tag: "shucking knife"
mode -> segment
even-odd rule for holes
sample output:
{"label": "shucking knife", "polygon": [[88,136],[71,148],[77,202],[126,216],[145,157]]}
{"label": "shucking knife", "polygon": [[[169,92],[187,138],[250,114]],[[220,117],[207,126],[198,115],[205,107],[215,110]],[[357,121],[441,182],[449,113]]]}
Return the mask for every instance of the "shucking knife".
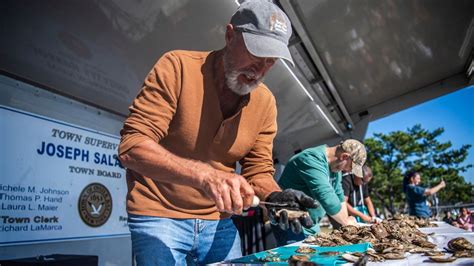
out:
{"label": "shucking knife", "polygon": [[260,201],[260,199],[258,197],[254,196],[253,199],[251,206],[252,207],[256,207],[260,205],[274,206],[277,207],[286,207],[289,205],[286,203],[276,203],[272,202]]}

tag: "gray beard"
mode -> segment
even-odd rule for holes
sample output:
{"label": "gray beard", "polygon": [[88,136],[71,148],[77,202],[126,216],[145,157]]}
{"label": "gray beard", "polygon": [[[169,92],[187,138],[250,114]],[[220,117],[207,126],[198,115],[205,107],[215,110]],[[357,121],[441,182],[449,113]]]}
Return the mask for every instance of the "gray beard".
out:
{"label": "gray beard", "polygon": [[235,93],[242,96],[248,94],[258,86],[263,80],[263,76],[259,77],[254,81],[249,84],[244,84],[239,82],[238,79],[239,75],[244,75],[248,77],[254,78],[256,74],[252,71],[241,71],[237,70],[229,71],[229,69],[232,69],[232,63],[227,61],[226,53],[223,58],[224,62],[225,82],[228,88]]}

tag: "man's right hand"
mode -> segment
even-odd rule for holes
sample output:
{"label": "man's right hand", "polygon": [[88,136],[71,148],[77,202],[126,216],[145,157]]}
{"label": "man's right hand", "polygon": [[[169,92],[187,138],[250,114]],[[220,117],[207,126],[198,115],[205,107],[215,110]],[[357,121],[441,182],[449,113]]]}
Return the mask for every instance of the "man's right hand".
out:
{"label": "man's right hand", "polygon": [[234,173],[230,173],[214,169],[211,169],[203,175],[201,187],[209,198],[214,201],[219,212],[223,212],[240,215],[244,209],[246,209],[250,207],[252,203],[254,195],[254,190],[249,184],[243,176]]}
{"label": "man's right hand", "polygon": [[[203,190],[206,196],[215,202],[216,206],[219,211],[238,214],[242,214],[242,209],[250,207],[252,203],[254,192],[252,188],[242,176],[232,173],[217,170],[207,163],[195,160],[180,157],[170,152],[153,140],[147,138],[127,151],[120,154],[119,158],[123,165],[128,168],[143,175],[150,177],[156,181],[189,186]],[[157,177],[156,172],[163,173]]]}
{"label": "man's right hand", "polygon": [[330,215],[336,222],[343,226],[348,225],[357,225],[357,221],[356,220],[353,216],[349,216],[347,212],[347,209],[346,202],[342,202],[341,204],[341,208],[339,212],[333,215]]}

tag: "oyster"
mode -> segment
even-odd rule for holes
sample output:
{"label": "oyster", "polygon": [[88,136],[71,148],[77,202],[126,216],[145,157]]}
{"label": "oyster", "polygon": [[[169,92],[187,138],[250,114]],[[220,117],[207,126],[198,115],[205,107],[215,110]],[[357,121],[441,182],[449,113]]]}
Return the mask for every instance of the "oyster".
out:
{"label": "oyster", "polygon": [[304,242],[302,243],[313,243],[317,241],[317,239],[316,235],[310,235],[302,241]]}
{"label": "oyster", "polygon": [[359,232],[359,228],[357,226],[351,225],[341,226],[341,231],[345,234],[351,234],[353,235],[358,233]]}
{"label": "oyster", "polygon": [[417,226],[422,227],[438,227],[438,225],[433,223],[430,223],[429,219],[417,218],[419,217],[415,218],[415,222]]}
{"label": "oyster", "polygon": [[[310,236],[303,242],[321,246],[332,246],[345,245],[353,243],[371,243],[373,248],[367,252],[369,261],[383,261],[386,259],[401,259],[405,258],[405,252],[416,253],[425,253],[433,251],[437,246],[430,242],[427,235],[419,230],[418,227],[427,223],[429,224],[428,220],[402,215],[396,215],[393,219],[385,220],[381,223],[365,227],[350,226],[343,226],[329,234],[325,233],[321,233],[318,235]],[[467,246],[459,240],[451,244],[453,252],[459,250],[458,246]],[[354,259],[349,256],[359,257],[364,256],[354,253],[348,253],[347,258]],[[467,253],[462,256],[469,256]],[[439,253],[431,253],[436,255]]]}
{"label": "oyster", "polygon": [[262,262],[277,262],[282,261],[280,257],[277,255],[272,255],[270,254],[265,256],[261,258],[258,259]]}
{"label": "oyster", "polygon": [[386,242],[388,243],[378,243],[372,246],[376,252],[382,253],[384,249],[385,250],[389,248],[400,249],[404,249],[404,246],[400,244],[391,242]]}
{"label": "oyster", "polygon": [[400,253],[404,251],[404,247],[402,246],[400,247],[390,247],[383,250],[382,251],[381,253],[383,254],[392,253]]}
{"label": "oyster", "polygon": [[281,212],[286,211],[289,220],[290,219],[296,219],[305,216],[309,216],[309,213],[306,211],[295,210],[285,209],[281,209],[277,211],[276,214],[277,217],[280,217],[281,213]]}
{"label": "oyster", "polygon": [[459,258],[474,258],[474,250],[466,250],[462,251],[456,251],[454,252],[454,256],[455,256]]}
{"label": "oyster", "polygon": [[374,249],[369,248],[367,251],[367,255],[368,254],[370,258],[368,259],[371,261],[379,262],[383,262],[385,259],[380,255],[376,253]]}
{"label": "oyster", "polygon": [[317,250],[313,248],[308,246],[301,246],[296,249],[297,254],[298,253],[305,254],[309,254],[317,252],[315,251]]}
{"label": "oyster", "polygon": [[370,243],[372,245],[376,244],[379,241],[375,238],[369,237],[364,237],[360,239],[359,239],[358,243]]}
{"label": "oyster", "polygon": [[405,257],[404,253],[402,252],[393,252],[389,253],[386,253],[381,255],[386,259],[393,260],[404,259]]}
{"label": "oyster", "polygon": [[288,263],[288,265],[293,266],[313,266],[318,265],[313,262],[310,261],[310,257],[307,255],[293,255],[289,258]]}
{"label": "oyster", "polygon": [[260,258],[259,257],[259,261],[264,262],[277,262],[282,261],[278,253],[272,250],[268,250],[267,252],[266,250],[266,255],[264,257]]}
{"label": "oyster", "polygon": [[362,238],[359,235],[355,234],[345,234],[342,236],[344,240],[345,240],[352,243],[358,243],[358,241]]}
{"label": "oyster", "polygon": [[394,221],[395,220],[401,220],[405,219],[406,216],[402,214],[396,214],[392,217]]}
{"label": "oyster", "polygon": [[335,251],[325,251],[327,252],[322,252],[317,255],[326,256],[337,256],[341,254],[341,252]]}
{"label": "oyster", "polygon": [[334,246],[336,245],[332,240],[330,235],[321,232],[319,235],[313,235],[309,236],[303,241],[304,243],[316,245],[321,246]]}
{"label": "oyster", "polygon": [[440,251],[428,251],[424,252],[424,255],[429,256],[444,256],[445,254],[444,252]]}
{"label": "oyster", "polygon": [[447,244],[448,249],[453,252],[458,251],[470,250],[474,250],[474,248],[473,244],[463,237],[456,237],[458,238],[451,239]]}
{"label": "oyster", "polygon": [[375,224],[370,227],[373,235],[378,239],[380,239],[384,238],[388,236],[387,230],[385,228],[383,224]]}
{"label": "oyster", "polygon": [[361,257],[366,253],[356,252],[352,252],[351,254],[357,257]]}
{"label": "oyster", "polygon": [[307,255],[292,255],[290,258],[290,260],[303,261],[309,261],[310,259],[311,258]]}
{"label": "oyster", "polygon": [[420,247],[431,248],[435,248],[436,246],[436,244],[434,244],[426,240],[419,239],[415,239],[411,242],[414,244]]}
{"label": "oyster", "polygon": [[429,259],[435,262],[439,262],[443,263],[452,262],[456,260],[458,258],[455,256],[451,256],[447,257],[443,256],[430,256]]}
{"label": "oyster", "polygon": [[355,256],[352,254],[348,253],[344,253],[343,255],[342,253],[342,258],[350,262],[353,262],[354,263],[358,261],[359,259],[359,257]]}

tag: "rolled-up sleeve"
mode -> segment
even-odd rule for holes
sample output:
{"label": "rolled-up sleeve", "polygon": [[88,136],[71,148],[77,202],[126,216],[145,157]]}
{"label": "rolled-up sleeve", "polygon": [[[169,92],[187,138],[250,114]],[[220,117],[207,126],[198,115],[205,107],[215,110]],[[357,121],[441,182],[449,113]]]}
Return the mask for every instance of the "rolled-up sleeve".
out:
{"label": "rolled-up sleeve", "polygon": [[[331,185],[329,179],[327,175],[323,169],[328,166],[322,165],[322,162],[310,156],[304,156],[298,162],[298,167],[302,179],[305,182],[311,193],[311,197],[319,201],[320,205],[329,215],[333,215],[339,212],[341,208],[341,201],[339,196]],[[340,194],[343,200],[342,186]]]}
{"label": "rolled-up sleeve", "polygon": [[129,117],[125,120],[123,128],[121,131],[121,142],[119,148],[119,154],[122,154],[146,138],[152,139],[158,143],[162,139],[167,135],[169,125],[176,111],[177,104],[181,88],[180,78],[181,74],[181,67],[179,62],[172,52],[162,56],[149,73],[145,79],[143,87],[129,108],[130,112]]}

